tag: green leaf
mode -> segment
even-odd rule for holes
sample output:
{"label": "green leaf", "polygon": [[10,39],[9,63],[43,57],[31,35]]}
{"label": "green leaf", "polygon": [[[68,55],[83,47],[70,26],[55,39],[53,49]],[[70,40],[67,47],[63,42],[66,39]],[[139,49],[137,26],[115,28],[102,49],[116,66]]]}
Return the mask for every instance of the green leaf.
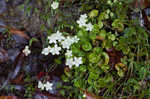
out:
{"label": "green leaf", "polygon": [[81,65],[79,69],[81,72],[86,72],[87,70],[87,69],[85,65]]}
{"label": "green leaf", "polygon": [[110,66],[108,65],[103,65],[101,66],[100,66],[103,71],[106,72],[110,69]]}
{"label": "green leaf", "polygon": [[98,20],[100,21],[105,19],[105,12],[103,12],[99,15]]}
{"label": "green leaf", "polygon": [[107,65],[109,62],[109,57],[107,53],[105,52],[103,52],[102,55],[104,56],[105,62],[104,64]]}
{"label": "green leaf", "polygon": [[113,28],[118,30],[119,31],[123,31],[124,27],[124,26],[120,19],[115,19],[112,24],[112,26]]}
{"label": "green leaf", "polygon": [[110,16],[113,17],[114,17],[114,13],[112,12],[110,12]]}
{"label": "green leaf", "polygon": [[38,42],[38,39],[33,37],[34,38],[31,38],[29,42],[29,46],[31,46],[33,42]]}
{"label": "green leaf", "polygon": [[98,35],[99,36],[104,39],[106,38],[106,30],[101,30]]}
{"label": "green leaf", "polygon": [[124,75],[123,69],[122,71],[121,69],[116,73],[121,77],[125,76]]}
{"label": "green leaf", "polygon": [[83,50],[86,51],[90,51],[92,48],[92,46],[90,42],[85,42],[82,46]]}
{"label": "green leaf", "polygon": [[99,75],[94,72],[90,72],[90,73],[89,77],[93,79],[94,80],[98,79],[99,77]]}
{"label": "green leaf", "polygon": [[91,40],[95,40],[96,38],[96,32],[91,32],[93,33],[89,33],[89,37]]}
{"label": "green leaf", "polygon": [[101,21],[98,22],[99,29],[101,29],[103,26],[103,22]]}
{"label": "green leaf", "polygon": [[65,96],[65,90],[62,89],[58,92],[62,95]]}
{"label": "green leaf", "polygon": [[98,63],[100,59],[100,56],[94,53],[90,53],[89,58],[88,56],[89,62],[94,63]]}
{"label": "green leaf", "polygon": [[102,88],[106,86],[107,84],[106,85],[105,79],[101,78],[99,78],[98,83],[99,87]]}
{"label": "green leaf", "polygon": [[62,79],[64,82],[68,82],[69,81],[68,77],[67,77],[63,75],[62,78]]}
{"label": "green leaf", "polygon": [[54,60],[56,64],[62,64],[61,60],[60,59],[56,59]]}
{"label": "green leaf", "polygon": [[98,24],[94,24],[93,27],[92,33],[99,33],[100,26]]}
{"label": "green leaf", "polygon": [[100,47],[94,47],[93,49],[93,53],[99,54],[102,53],[102,48]]}
{"label": "green leaf", "polygon": [[74,86],[81,88],[80,87],[80,82],[78,80],[74,80]]}
{"label": "green leaf", "polygon": [[112,35],[111,33],[110,38],[113,42],[116,38],[117,37],[113,34]]}
{"label": "green leaf", "polygon": [[84,38],[88,36],[86,31],[84,30],[80,30],[77,34],[78,37],[81,38],[81,41],[83,37]]}
{"label": "green leaf", "polygon": [[98,10],[94,10],[96,9],[92,10],[89,14],[89,17],[92,18],[97,16],[98,14]]}

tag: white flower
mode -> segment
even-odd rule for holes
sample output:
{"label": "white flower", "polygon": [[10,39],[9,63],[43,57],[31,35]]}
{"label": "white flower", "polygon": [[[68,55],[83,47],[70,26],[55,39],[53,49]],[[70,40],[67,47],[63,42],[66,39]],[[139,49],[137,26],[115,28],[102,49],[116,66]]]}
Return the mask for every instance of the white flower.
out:
{"label": "white flower", "polygon": [[90,23],[86,24],[86,30],[88,31],[92,31],[93,27],[94,26]]}
{"label": "white flower", "polygon": [[53,2],[51,5],[51,6],[54,10],[58,8],[59,7],[59,3],[57,2]]}
{"label": "white flower", "polygon": [[86,94],[83,94],[83,97],[86,98]]}
{"label": "white flower", "polygon": [[82,27],[86,25],[86,20],[82,20],[84,19],[80,20],[82,19],[78,20],[77,21],[78,25],[79,23],[79,27]]}
{"label": "white flower", "polygon": [[64,54],[68,57],[71,57],[72,55],[72,51],[70,50],[66,50],[68,51]]}
{"label": "white flower", "polygon": [[73,43],[77,43],[79,40],[80,39],[76,37],[78,36],[70,37],[69,36],[65,39],[63,39],[65,40],[61,42],[63,48],[66,49],[64,48],[69,49],[70,49],[70,47]]}
{"label": "white flower", "polygon": [[88,15],[84,14],[80,16],[79,20],[77,20],[77,22],[79,25],[79,27],[84,27],[82,26],[86,27],[87,32],[88,31],[92,31],[93,27],[94,26],[90,23],[87,24],[86,21],[87,23],[87,16]]}
{"label": "white flower", "polygon": [[52,55],[59,55],[60,53],[61,47],[59,47],[56,43],[53,48],[50,49],[50,53],[52,53]]}
{"label": "white flower", "polygon": [[143,28],[144,24],[144,20],[142,19],[144,19],[140,10],[140,20],[139,18],[140,22],[140,26],[142,26]]}
{"label": "white flower", "polygon": [[63,48],[69,49],[70,47],[74,42],[74,41],[71,37],[67,37],[64,41],[61,42]]}
{"label": "white flower", "polygon": [[62,32],[61,34],[58,30],[56,33],[57,40],[60,42],[66,38],[62,35]]}
{"label": "white flower", "polygon": [[38,88],[41,88],[39,89],[44,90],[45,87],[46,89],[46,91],[54,89],[52,88],[53,84],[53,83],[46,82],[44,85],[40,80],[38,83]]}
{"label": "white flower", "polygon": [[83,63],[82,61],[82,57],[74,57],[74,62],[76,67],[80,67],[78,66]]}
{"label": "white flower", "polygon": [[29,49],[29,46],[25,46],[25,50],[24,48],[23,53],[26,55],[24,56],[28,56],[31,52]]}
{"label": "white flower", "polygon": [[46,89],[46,91],[54,89],[52,88],[53,84],[53,83],[46,82],[48,83],[44,84],[44,85]]}
{"label": "white flower", "polygon": [[62,32],[61,34],[58,30],[57,32],[53,34],[50,36],[48,36],[48,39],[50,44],[55,43],[56,44],[58,40],[60,42],[65,39],[63,35],[62,36]]}
{"label": "white flower", "polygon": [[49,45],[48,47],[43,49],[42,52],[42,54],[47,55],[50,53],[51,47]]}
{"label": "white flower", "polygon": [[79,27],[86,26],[87,19],[87,15],[85,14],[84,14],[80,16],[79,20],[77,20],[77,22],[79,25]]}
{"label": "white flower", "polygon": [[74,43],[77,43],[79,40],[80,39],[76,36],[74,36],[73,39]]}
{"label": "white flower", "polygon": [[44,86],[45,87],[43,83],[40,81],[38,83],[38,88],[41,88],[39,89],[44,90]]}
{"label": "white flower", "polygon": [[72,68],[72,67],[74,64],[73,58],[67,58],[66,61],[66,65],[70,67],[68,68]]}
{"label": "white flower", "polygon": [[87,14],[84,14],[80,16],[80,19],[86,19],[87,18]]}
{"label": "white flower", "polygon": [[48,36],[49,44],[55,43],[56,44],[57,42],[57,38],[55,34],[50,35],[52,36]]}

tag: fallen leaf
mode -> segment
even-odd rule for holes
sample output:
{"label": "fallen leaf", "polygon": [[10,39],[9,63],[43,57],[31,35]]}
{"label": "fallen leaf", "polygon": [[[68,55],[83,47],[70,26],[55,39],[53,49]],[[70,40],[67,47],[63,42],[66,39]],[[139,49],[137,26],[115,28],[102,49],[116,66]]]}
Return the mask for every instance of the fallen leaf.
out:
{"label": "fallen leaf", "polygon": [[98,96],[92,93],[90,93],[86,90],[84,90],[80,88],[79,89],[85,94],[86,98],[87,99],[105,99],[101,96]]}
{"label": "fallen leaf", "polygon": [[21,31],[17,29],[11,27],[5,26],[0,25],[0,28],[4,28],[8,29],[10,33],[19,35],[20,36],[26,39],[29,39],[29,36],[27,34],[26,35],[24,31]]}
{"label": "fallen leaf", "polygon": [[8,73],[8,75],[7,79],[3,82],[2,87],[0,87],[2,89],[9,84],[7,83],[11,81],[10,80],[14,79],[19,73],[21,68],[23,64],[25,55],[21,52],[20,53],[16,58],[13,65],[15,68],[15,69]]}
{"label": "fallen leaf", "polygon": [[18,84],[23,84],[24,82],[23,81],[24,73],[21,74],[16,78],[12,80],[11,79],[11,83]]}
{"label": "fallen leaf", "polygon": [[21,51],[20,53],[16,58],[14,62],[14,64],[15,70],[11,73],[10,78],[13,79],[17,76],[23,64],[25,56]]}
{"label": "fallen leaf", "polygon": [[22,37],[27,38],[25,39],[29,39],[29,37],[23,32],[25,31],[21,31],[16,29],[11,28],[10,31],[11,33],[19,35]]}
{"label": "fallen leaf", "polygon": [[93,94],[86,91],[85,94],[86,95],[86,99],[103,99],[101,96],[97,96]]}
{"label": "fallen leaf", "polygon": [[104,37],[100,36],[96,36],[96,40],[100,40],[103,41],[104,39]]}
{"label": "fallen leaf", "polygon": [[117,68],[121,68],[123,71],[127,71],[127,66],[125,64],[121,63],[117,63],[115,66],[116,70]]}
{"label": "fallen leaf", "polygon": [[113,69],[115,65],[116,64],[118,63],[121,62],[121,58],[123,57],[123,53],[120,51],[118,51],[114,48],[110,48],[112,49],[107,49],[106,52],[108,53],[109,57],[109,64]]}
{"label": "fallen leaf", "polygon": [[129,96],[129,98],[127,99],[139,99],[135,96]]}
{"label": "fallen leaf", "polygon": [[0,96],[0,99],[18,99],[17,96]]}
{"label": "fallen leaf", "polygon": [[45,75],[45,72],[41,72],[37,75],[38,79],[39,79]]}
{"label": "fallen leaf", "polygon": [[12,73],[10,78],[13,79],[17,76],[19,72],[21,67],[18,65]]}

